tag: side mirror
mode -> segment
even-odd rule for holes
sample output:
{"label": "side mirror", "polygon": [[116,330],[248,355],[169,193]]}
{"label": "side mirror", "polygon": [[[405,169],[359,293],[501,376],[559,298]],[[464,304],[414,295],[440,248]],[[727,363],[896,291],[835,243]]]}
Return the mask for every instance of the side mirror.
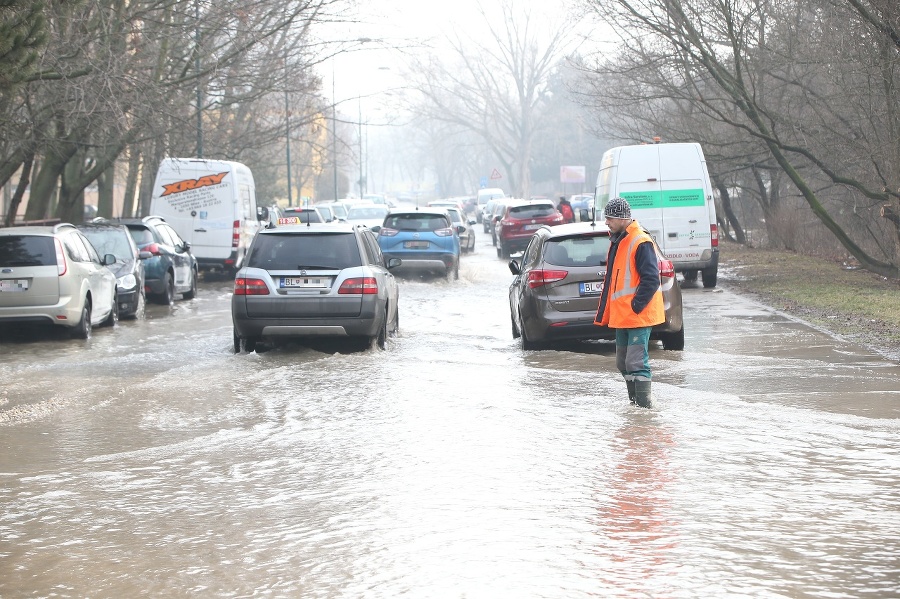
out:
{"label": "side mirror", "polygon": [[521,270],[518,261],[512,258],[508,263],[508,267],[510,271],[513,275],[517,276],[521,274]]}
{"label": "side mirror", "polygon": [[370,230],[374,233],[377,234],[379,233],[382,227],[381,225],[373,225]]}
{"label": "side mirror", "polygon": [[191,246],[190,242],[184,241],[183,241],[182,245],[183,251],[188,252],[190,251],[191,247]]}
{"label": "side mirror", "polygon": [[105,254],[102,259],[102,263],[104,266],[108,266],[116,263],[117,260],[114,254]]}
{"label": "side mirror", "polygon": [[459,234],[461,234],[465,233],[466,229],[466,227],[462,225],[458,225],[457,224],[456,229]]}
{"label": "side mirror", "polygon": [[261,206],[257,206],[257,220],[262,221],[269,219],[269,211],[267,207]]}
{"label": "side mirror", "polygon": [[139,260],[145,260],[153,257],[153,253],[149,251],[145,250],[140,250],[138,256]]}
{"label": "side mirror", "polygon": [[473,226],[477,224],[477,222],[475,219],[471,219],[469,220],[468,221],[468,225]]}
{"label": "side mirror", "polygon": [[401,265],[403,261],[399,258],[391,258],[388,260],[387,267],[389,270],[397,267]]}

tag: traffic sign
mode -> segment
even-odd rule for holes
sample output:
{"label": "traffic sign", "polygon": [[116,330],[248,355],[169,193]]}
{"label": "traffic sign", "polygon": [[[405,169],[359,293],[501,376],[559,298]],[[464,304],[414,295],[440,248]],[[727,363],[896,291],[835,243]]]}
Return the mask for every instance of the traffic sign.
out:
{"label": "traffic sign", "polygon": [[487,187],[488,181],[488,177],[484,176],[483,175],[480,179],[479,186],[483,189]]}
{"label": "traffic sign", "polygon": [[492,180],[497,180],[502,178],[502,176],[498,170],[498,169],[494,168],[490,176],[491,181]]}

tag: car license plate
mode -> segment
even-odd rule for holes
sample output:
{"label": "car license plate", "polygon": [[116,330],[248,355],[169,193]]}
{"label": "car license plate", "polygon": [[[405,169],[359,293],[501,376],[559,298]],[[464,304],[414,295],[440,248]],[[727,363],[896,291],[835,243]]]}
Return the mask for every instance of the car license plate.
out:
{"label": "car license plate", "polygon": [[28,288],[28,279],[17,279],[15,280],[0,280],[0,292],[25,292]]}
{"label": "car license plate", "polygon": [[598,295],[602,293],[603,287],[603,281],[597,281],[595,282],[584,282],[580,283],[580,295]]}
{"label": "car license plate", "polygon": [[523,226],[523,230],[535,230],[539,229],[542,225],[540,224],[529,224]]}
{"label": "car license plate", "polygon": [[430,245],[428,241],[404,241],[404,247],[408,249],[427,249]]}
{"label": "car license plate", "polygon": [[282,277],[280,283],[280,288],[321,288],[328,287],[328,283],[329,279],[325,278],[299,277]]}

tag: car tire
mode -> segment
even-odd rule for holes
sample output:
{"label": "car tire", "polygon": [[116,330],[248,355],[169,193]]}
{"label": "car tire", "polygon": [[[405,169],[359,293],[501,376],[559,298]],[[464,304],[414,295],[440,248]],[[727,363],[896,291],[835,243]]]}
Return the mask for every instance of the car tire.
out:
{"label": "car tire", "polygon": [[537,350],[541,348],[541,344],[528,339],[527,333],[524,326],[520,330],[520,336],[521,346],[523,350],[529,351],[533,350]]}
{"label": "car tire", "polygon": [[174,302],[174,297],[175,293],[174,288],[174,281],[171,272],[166,272],[164,279],[164,283],[163,292],[154,297],[156,302],[163,305],[172,305]]}
{"label": "car tire", "polygon": [[504,243],[500,242],[498,246],[498,255],[501,259],[508,260],[511,253],[508,246]]}
{"label": "car tire", "polygon": [[119,320],[119,314],[118,301],[114,292],[111,310],[109,315],[103,322],[100,326],[109,327],[115,327]]}
{"label": "car tire", "polygon": [[521,336],[518,329],[514,318],[511,315],[511,331],[513,339],[517,339]]}
{"label": "car tire", "polygon": [[252,353],[257,350],[257,347],[259,343],[259,339],[254,337],[247,337],[245,338],[241,338],[241,350],[247,353]]}
{"label": "car tire", "polygon": [[717,283],[717,266],[706,269],[701,270],[703,287],[706,288],[714,288]]}
{"label": "car tire", "polygon": [[682,329],[673,333],[665,333],[659,335],[664,350],[680,351],[684,349],[685,342],[684,335],[684,330],[682,326]]}
{"label": "car tire", "polygon": [[91,316],[91,306],[89,301],[86,297],[79,323],[71,330],[72,337],[79,339],[86,340],[90,339],[92,331]]}
{"label": "car tire", "polygon": [[460,264],[459,257],[457,257],[454,264],[453,269],[453,280],[459,280],[459,274]]}
{"label": "car tire", "polygon": [[233,350],[235,354],[241,353],[242,347],[242,342],[240,337],[238,334],[236,329],[233,329]]}
{"label": "car tire", "polygon": [[182,294],[183,299],[188,300],[192,299],[196,296],[197,280],[198,275],[196,269],[191,269],[191,283],[190,287],[188,291]]}
{"label": "car tire", "polygon": [[146,296],[145,292],[142,287],[138,293],[137,297],[136,306],[134,312],[130,316],[130,318],[137,319],[143,318],[145,314],[146,306]]}
{"label": "car tire", "polygon": [[371,342],[374,347],[380,350],[384,350],[386,347],[386,341],[388,334],[388,325],[387,321],[388,317],[388,312],[386,306],[381,325],[375,337],[371,338]]}

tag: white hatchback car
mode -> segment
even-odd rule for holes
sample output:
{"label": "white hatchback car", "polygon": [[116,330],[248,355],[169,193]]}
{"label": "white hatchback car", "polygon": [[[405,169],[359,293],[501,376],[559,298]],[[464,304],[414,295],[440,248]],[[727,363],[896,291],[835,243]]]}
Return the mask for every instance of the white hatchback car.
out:
{"label": "white hatchback car", "polygon": [[92,326],[96,324],[115,325],[118,320],[118,304],[116,300],[116,277],[107,266],[116,263],[115,255],[107,254],[101,258],[86,237],[73,224],[63,223],[52,226],[35,226],[0,228],[0,325],[49,324],[68,328],[74,337],[84,339],[91,337]]}

